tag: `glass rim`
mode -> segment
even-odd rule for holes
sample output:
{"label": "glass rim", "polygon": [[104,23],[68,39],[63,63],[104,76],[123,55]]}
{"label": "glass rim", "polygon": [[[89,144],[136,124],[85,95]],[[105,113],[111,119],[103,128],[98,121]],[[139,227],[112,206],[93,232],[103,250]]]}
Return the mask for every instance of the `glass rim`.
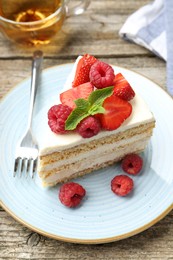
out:
{"label": "glass rim", "polygon": [[9,24],[14,25],[30,26],[32,26],[42,24],[42,23],[47,21],[55,17],[60,14],[62,10],[62,7],[63,3],[56,11],[43,19],[37,21],[27,22],[18,22],[5,18],[4,17],[0,15],[0,24],[1,22],[2,21]]}

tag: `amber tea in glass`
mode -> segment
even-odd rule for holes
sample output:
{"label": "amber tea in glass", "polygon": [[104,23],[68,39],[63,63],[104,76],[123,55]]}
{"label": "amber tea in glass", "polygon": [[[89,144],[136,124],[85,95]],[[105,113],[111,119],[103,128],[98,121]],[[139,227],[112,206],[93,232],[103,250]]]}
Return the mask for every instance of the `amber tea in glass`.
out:
{"label": "amber tea in glass", "polygon": [[[52,38],[61,28],[63,23],[66,16],[66,12],[68,9],[65,3],[67,1],[57,0],[0,0],[0,28],[2,33],[11,40],[17,43],[31,46],[35,46],[41,44],[48,44]],[[72,12],[74,14],[82,13],[85,10],[90,1],[86,0],[81,2],[79,6],[74,8]]]}

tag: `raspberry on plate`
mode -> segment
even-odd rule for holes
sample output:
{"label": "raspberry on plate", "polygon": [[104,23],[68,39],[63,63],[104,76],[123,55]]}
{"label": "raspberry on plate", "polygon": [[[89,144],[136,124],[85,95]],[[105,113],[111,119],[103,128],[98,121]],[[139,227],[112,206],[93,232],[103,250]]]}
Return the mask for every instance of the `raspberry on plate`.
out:
{"label": "raspberry on plate", "polygon": [[125,196],[127,195],[133,190],[134,184],[133,180],[129,177],[125,175],[118,175],[114,177],[111,182],[111,190],[117,195],[121,196]]}
{"label": "raspberry on plate", "polygon": [[122,161],[122,168],[124,171],[125,172],[129,174],[136,175],[141,171],[143,164],[143,159],[137,154],[130,154],[126,155]]}
{"label": "raspberry on plate", "polygon": [[62,185],[59,192],[59,198],[62,204],[68,207],[74,207],[78,206],[81,202],[86,193],[85,189],[80,185],[77,183],[73,182],[69,182]]}
{"label": "raspberry on plate", "polygon": [[91,83],[93,83],[94,86],[99,89],[111,86],[113,86],[114,80],[115,77],[113,68],[108,64],[101,61],[96,61],[91,67],[89,75]]}
{"label": "raspberry on plate", "polygon": [[86,118],[81,121],[77,127],[77,132],[84,138],[89,138],[93,136],[98,134],[98,133],[101,129],[101,125],[99,120],[96,118],[92,116],[90,116]]}
{"label": "raspberry on plate", "polygon": [[119,73],[115,76],[114,81],[114,89],[113,94],[118,97],[123,99],[124,100],[130,101],[130,100],[134,98],[135,94],[134,90],[132,88],[129,83],[121,73]]}
{"label": "raspberry on plate", "polygon": [[52,131],[58,134],[63,134],[67,132],[65,129],[65,124],[66,120],[72,111],[72,108],[68,107],[67,105],[59,104],[60,105],[55,105],[50,108],[48,112],[48,124]]}

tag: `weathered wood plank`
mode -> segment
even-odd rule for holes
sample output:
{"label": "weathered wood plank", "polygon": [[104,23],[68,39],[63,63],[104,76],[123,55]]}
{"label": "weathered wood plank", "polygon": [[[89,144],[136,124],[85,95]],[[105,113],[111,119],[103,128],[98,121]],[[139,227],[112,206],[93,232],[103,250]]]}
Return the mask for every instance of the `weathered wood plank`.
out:
{"label": "weathered wood plank", "polygon": [[[131,69],[148,77],[164,88],[165,88],[166,75],[165,70],[165,62],[155,57],[145,58],[147,57],[124,58],[105,58],[100,56],[103,61],[106,61],[112,64],[130,69]],[[0,88],[0,98],[9,90],[14,86],[27,77],[30,76],[31,64],[31,60],[15,60],[15,67],[14,65],[14,61],[7,60],[0,61],[0,77],[1,81]],[[74,59],[65,60],[63,59],[49,59],[45,58],[43,64],[43,69],[60,64],[70,63],[74,61]]]}
{"label": "weathered wood plank", "polygon": [[[113,1],[107,0],[105,1],[92,1],[91,4],[85,14],[67,19],[63,27],[61,32],[57,35],[52,43],[46,47],[41,47],[48,57],[73,57],[81,53],[87,53],[110,56],[111,55],[117,56],[148,55],[152,55],[150,52],[143,48],[134,44],[130,44],[120,38],[118,33],[127,16],[143,5],[150,1],[134,1],[130,0],[126,1]],[[15,45],[10,43],[1,35],[0,38],[0,58],[21,57],[30,57],[33,50],[17,48]]]}
{"label": "weathered wood plank", "polygon": [[20,259],[82,259],[93,259],[93,258],[101,260],[110,259],[158,259],[171,259],[173,256],[173,239],[172,237],[173,225],[172,221],[173,211],[161,221],[149,229],[133,237],[124,240],[102,245],[81,245],[65,243],[47,238],[31,231],[14,221],[11,217],[4,212],[0,212],[1,225],[0,234],[0,259],[11,259],[15,260]]}

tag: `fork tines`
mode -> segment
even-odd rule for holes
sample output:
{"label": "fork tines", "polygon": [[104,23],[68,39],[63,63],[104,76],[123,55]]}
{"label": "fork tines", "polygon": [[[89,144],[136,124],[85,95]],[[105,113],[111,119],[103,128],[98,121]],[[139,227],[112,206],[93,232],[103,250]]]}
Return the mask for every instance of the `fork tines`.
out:
{"label": "fork tines", "polygon": [[36,158],[37,159],[29,158],[30,159],[23,157],[25,158],[18,157],[15,159],[14,172],[13,176],[15,177],[18,171],[20,174],[20,178],[22,175],[22,173],[26,172],[25,176],[28,177],[29,173],[30,173],[32,178],[34,177],[37,167],[37,163],[38,159]]}
{"label": "fork tines", "polygon": [[17,173],[21,173],[19,174],[20,178],[24,172],[26,177],[27,177],[30,173],[33,179],[35,173],[37,169],[38,155],[38,150],[37,148],[21,147],[19,146],[16,153],[16,157],[14,167],[14,172],[13,176],[15,177]]}

